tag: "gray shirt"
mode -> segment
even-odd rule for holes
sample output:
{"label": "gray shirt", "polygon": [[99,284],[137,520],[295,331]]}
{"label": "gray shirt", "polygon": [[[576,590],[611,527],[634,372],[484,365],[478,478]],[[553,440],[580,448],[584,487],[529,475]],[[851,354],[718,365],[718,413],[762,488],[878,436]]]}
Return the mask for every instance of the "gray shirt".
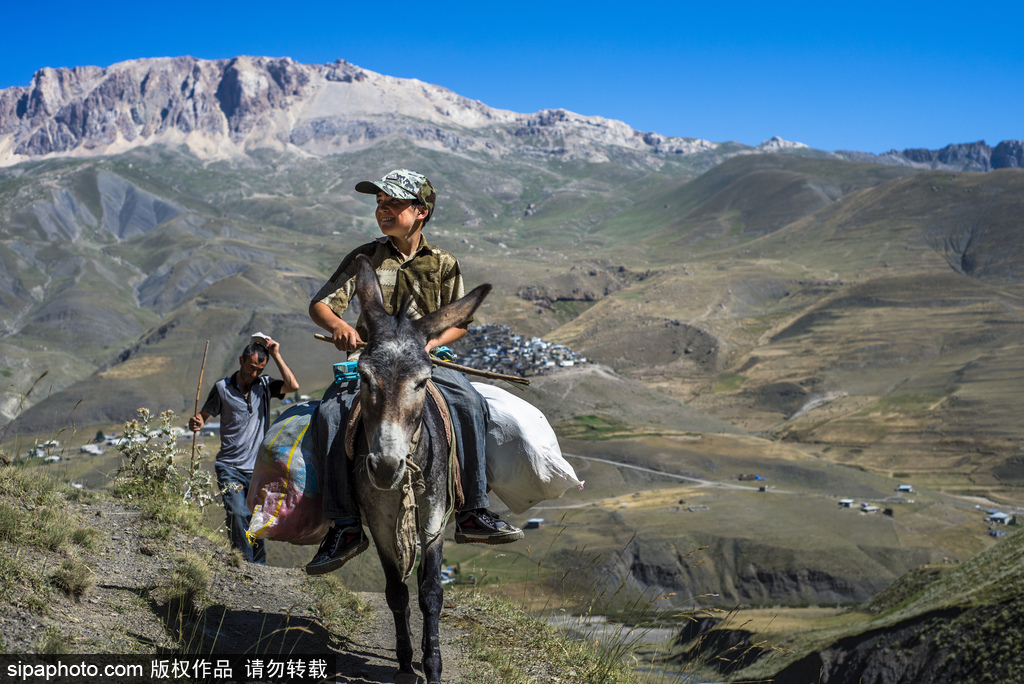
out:
{"label": "gray shirt", "polygon": [[271,397],[282,398],[283,381],[262,375],[250,389],[248,396],[242,393],[237,386],[234,375],[218,380],[212,389],[201,411],[212,416],[221,416],[220,440],[222,444],[216,461],[252,473],[259,447],[270,425],[269,406]]}

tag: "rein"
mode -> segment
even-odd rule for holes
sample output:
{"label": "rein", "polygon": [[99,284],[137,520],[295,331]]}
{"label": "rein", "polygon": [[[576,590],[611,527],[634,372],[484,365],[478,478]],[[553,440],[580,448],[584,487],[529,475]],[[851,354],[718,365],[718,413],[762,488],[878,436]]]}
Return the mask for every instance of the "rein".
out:
{"label": "rein", "polygon": [[[457,504],[457,498],[462,498],[461,485],[459,481],[456,438],[451,418],[444,399],[432,380],[427,383],[427,390],[441,415],[449,445],[447,480],[448,505],[443,516],[440,527],[437,531],[421,530],[427,537],[433,537],[442,532],[449,522]],[[425,490],[425,484],[419,467],[407,458],[407,468],[413,467],[418,478],[418,486]]]}

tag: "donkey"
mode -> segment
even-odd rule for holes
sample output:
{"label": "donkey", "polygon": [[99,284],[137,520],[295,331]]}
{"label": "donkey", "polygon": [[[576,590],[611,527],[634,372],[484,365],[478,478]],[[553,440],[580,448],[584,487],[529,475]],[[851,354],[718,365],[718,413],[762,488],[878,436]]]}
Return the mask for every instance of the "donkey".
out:
{"label": "donkey", "polygon": [[440,683],[442,667],[438,636],[443,597],[441,566],[444,538],[443,529],[456,505],[449,484],[450,447],[445,442],[445,425],[435,402],[427,400],[427,383],[431,376],[431,363],[424,346],[447,329],[466,323],[492,288],[483,284],[462,298],[416,320],[408,319],[409,300],[404,301],[396,315],[386,314],[379,281],[368,257],[358,256],[356,290],[370,338],[357,363],[360,381],[359,409],[363,438],[354,439],[354,488],[358,504],[375,543],[386,579],[385,598],[394,615],[398,669],[394,680],[401,684],[419,682],[412,666],[413,652],[410,633],[409,589],[406,584],[416,553],[416,538],[422,551],[417,575],[419,602],[423,618],[422,643],[422,665],[429,684]]}

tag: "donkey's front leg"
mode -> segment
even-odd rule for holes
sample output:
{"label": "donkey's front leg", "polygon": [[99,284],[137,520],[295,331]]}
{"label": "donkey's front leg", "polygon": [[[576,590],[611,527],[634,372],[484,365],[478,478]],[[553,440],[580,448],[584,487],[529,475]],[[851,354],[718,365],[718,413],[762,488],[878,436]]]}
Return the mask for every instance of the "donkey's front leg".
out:
{"label": "donkey's front leg", "polygon": [[419,680],[412,666],[413,652],[410,629],[409,590],[396,563],[390,562],[381,557],[386,580],[385,596],[387,603],[393,614],[395,624],[396,640],[396,656],[399,667],[394,679],[397,684],[414,684]]}
{"label": "donkey's front leg", "polygon": [[430,538],[421,535],[422,556],[418,570],[419,604],[423,616],[422,649],[423,653],[422,660],[423,668],[429,684],[441,683],[442,664],[439,643],[439,619],[443,604],[443,587],[441,581],[441,567],[444,539],[443,533]]}

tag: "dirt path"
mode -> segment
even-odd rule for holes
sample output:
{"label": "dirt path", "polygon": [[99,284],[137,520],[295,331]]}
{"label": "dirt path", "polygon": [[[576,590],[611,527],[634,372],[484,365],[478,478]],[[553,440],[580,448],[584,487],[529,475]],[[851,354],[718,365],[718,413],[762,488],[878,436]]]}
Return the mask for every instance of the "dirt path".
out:
{"label": "dirt path", "polygon": [[700,486],[715,487],[756,491],[759,487],[691,477],[637,465],[601,458],[565,453],[564,456],[608,464],[620,468],[631,469],[672,479],[680,480],[694,483]]}
{"label": "dirt path", "polygon": [[[382,593],[357,593],[358,598],[372,607],[373,611],[364,629],[358,634],[352,635],[350,642],[338,658],[338,671],[347,673],[350,682],[363,683],[392,682],[397,666],[394,657],[394,624],[391,612]],[[443,614],[440,634],[444,681],[449,682],[472,682],[468,677],[473,668],[469,666],[462,649],[466,636],[464,631],[445,622]],[[412,620],[414,649],[418,650],[422,632],[418,609],[413,595]],[[419,662],[414,665],[420,671]]]}
{"label": "dirt path", "polygon": [[[63,653],[235,655],[288,656],[315,655],[327,661],[327,672],[336,676],[330,681],[362,683],[391,683],[396,672],[394,622],[382,593],[360,593],[355,596],[370,609],[338,620],[336,631],[326,629],[316,607],[316,592],[303,570],[233,563],[229,553],[208,539],[176,533],[166,540],[155,541],[137,511],[123,508],[118,502],[106,498],[90,505],[78,504],[75,514],[80,521],[100,532],[92,549],[80,551],[80,558],[92,571],[93,585],[77,602],[56,591],[43,612],[14,607],[0,615],[0,630],[7,653],[32,653],[40,649],[44,634],[61,639]],[[202,611],[190,618],[177,618],[178,613],[169,609],[162,592],[187,550],[203,560],[210,570],[207,590],[201,596]],[[447,599],[440,632],[445,683],[470,684],[482,667],[465,656],[466,631],[456,627],[463,609]],[[45,576],[61,563],[59,555],[26,548],[26,558]],[[414,595],[411,604],[414,649],[419,652],[421,617]]]}

